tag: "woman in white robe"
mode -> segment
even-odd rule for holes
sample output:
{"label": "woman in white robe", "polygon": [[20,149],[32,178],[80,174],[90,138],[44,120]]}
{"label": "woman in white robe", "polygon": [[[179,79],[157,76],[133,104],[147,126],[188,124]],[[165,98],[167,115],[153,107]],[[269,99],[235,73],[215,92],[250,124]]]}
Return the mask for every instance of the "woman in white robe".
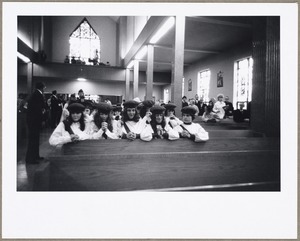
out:
{"label": "woman in white robe", "polygon": [[91,139],[120,139],[121,135],[121,131],[119,126],[117,125],[117,121],[115,121],[112,117],[112,107],[110,104],[102,102],[96,105],[96,113],[95,113],[93,121],[91,123],[91,129],[90,131]]}
{"label": "woman in white robe", "polygon": [[176,126],[174,129],[178,131],[180,135],[181,138],[187,138],[192,140],[196,142],[204,142],[209,140],[209,135],[208,133],[200,124],[191,122],[194,120],[196,111],[193,107],[189,106],[182,108],[182,118],[183,124]]}
{"label": "woman in white robe", "polygon": [[129,100],[131,101],[124,102],[124,110],[122,122],[122,139],[127,139],[131,140],[140,139],[144,141],[150,141],[152,138],[151,128],[149,123],[150,119],[150,111],[149,113],[148,111],[142,120],[139,116],[136,108],[139,103],[133,100]]}
{"label": "woman in white robe", "polygon": [[166,109],[164,107],[160,106],[153,106],[150,110],[152,114],[151,116],[151,120],[150,124],[152,129],[153,134],[152,135],[154,139],[162,139],[175,140],[179,139],[179,133],[171,127],[171,125],[165,120],[164,115]]}
{"label": "woman in white robe", "polygon": [[175,116],[175,111],[176,105],[172,103],[169,103],[164,106],[165,110],[166,109],[164,118],[167,123],[171,123],[168,125],[171,125],[172,128],[176,127],[177,125],[181,125],[183,123],[179,118]]}
{"label": "woman in white robe", "polygon": [[88,133],[89,127],[89,122],[85,121],[83,112],[85,107],[81,104],[77,103],[73,103],[68,106],[68,112],[70,113],[66,120],[63,121],[59,123],[59,124],[53,132],[50,137],[49,142],[51,146],[60,146],[66,143],[81,141],[83,140],[90,139],[90,137]]}

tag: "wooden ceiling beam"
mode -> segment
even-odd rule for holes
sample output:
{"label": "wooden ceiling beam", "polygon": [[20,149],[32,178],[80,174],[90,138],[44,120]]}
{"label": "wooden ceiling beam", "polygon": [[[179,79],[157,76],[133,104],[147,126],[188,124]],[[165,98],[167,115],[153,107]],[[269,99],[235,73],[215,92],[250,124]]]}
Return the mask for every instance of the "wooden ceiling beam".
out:
{"label": "wooden ceiling beam", "polygon": [[195,16],[186,16],[187,20],[196,21],[204,23],[208,23],[213,24],[223,25],[237,27],[248,28],[252,28],[252,25],[250,24],[241,23],[228,21],[218,20],[205,17]]}
{"label": "wooden ceiling beam", "polygon": [[[217,51],[204,50],[198,49],[189,49],[185,48],[184,51],[187,52],[203,53],[214,54],[218,54],[221,52]],[[172,46],[164,45],[154,45],[154,47],[159,48],[167,49],[172,50]]]}
{"label": "wooden ceiling beam", "polygon": [[134,42],[130,49],[126,55],[124,59],[124,66],[125,68],[134,57],[143,45],[147,43],[148,40],[157,29],[159,28],[166,18],[167,17],[161,16],[151,16],[150,18],[136,40]]}
{"label": "wooden ceiling beam", "polygon": [[[158,61],[154,61],[154,64],[168,65],[172,65],[174,63],[170,62],[166,62]],[[139,60],[140,62],[147,63],[147,61],[145,60]],[[191,65],[189,64],[183,64],[186,65]]]}
{"label": "wooden ceiling beam", "polygon": [[22,39],[17,38],[17,51],[23,55],[29,58],[31,62],[36,63],[38,60],[38,53],[36,52],[21,40]]}

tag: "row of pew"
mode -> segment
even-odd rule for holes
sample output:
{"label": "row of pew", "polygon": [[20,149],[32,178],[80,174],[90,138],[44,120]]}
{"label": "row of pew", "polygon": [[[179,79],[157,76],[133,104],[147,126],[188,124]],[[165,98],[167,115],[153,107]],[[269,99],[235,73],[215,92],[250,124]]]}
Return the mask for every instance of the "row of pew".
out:
{"label": "row of pew", "polygon": [[67,144],[60,148],[53,149],[47,157],[47,161],[40,166],[35,174],[34,183],[34,190],[39,191],[280,191],[280,139],[266,137],[261,133],[253,132],[248,123],[237,124],[230,120],[218,123],[200,123],[209,132],[210,140],[204,143],[195,143],[190,140],[182,139],[174,141],[162,140],[154,140],[150,142],[122,140],[89,140],[76,143]]}

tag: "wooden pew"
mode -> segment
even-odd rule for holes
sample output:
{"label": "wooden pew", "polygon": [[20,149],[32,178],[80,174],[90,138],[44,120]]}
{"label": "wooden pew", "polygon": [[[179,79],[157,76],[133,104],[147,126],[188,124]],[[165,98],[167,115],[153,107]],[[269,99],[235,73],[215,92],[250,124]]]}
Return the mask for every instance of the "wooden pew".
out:
{"label": "wooden pew", "polygon": [[40,184],[36,183],[35,190],[54,191],[201,191],[252,190],[257,191],[261,190],[268,191],[280,190],[280,143],[278,139],[264,138],[235,138],[228,140],[212,139],[205,143],[195,143],[189,140],[181,139],[176,141],[154,140],[150,142],[122,140],[91,140],[68,144],[57,150],[48,157],[49,163],[48,167],[43,169],[37,176],[46,177],[44,181],[39,178]]}
{"label": "wooden pew", "polygon": [[264,137],[264,134],[250,130],[244,129],[239,130],[235,129],[227,130],[229,129],[217,129],[207,130],[207,127],[206,129],[209,133],[209,137],[210,139],[221,138],[240,138],[259,137]]}
{"label": "wooden pew", "polygon": [[232,120],[234,119],[223,119],[220,121],[216,123],[209,123],[205,122],[200,118],[202,117],[197,116],[194,120],[195,123],[199,123],[204,129],[209,130],[246,130],[250,129],[250,123],[248,122],[237,123]]}

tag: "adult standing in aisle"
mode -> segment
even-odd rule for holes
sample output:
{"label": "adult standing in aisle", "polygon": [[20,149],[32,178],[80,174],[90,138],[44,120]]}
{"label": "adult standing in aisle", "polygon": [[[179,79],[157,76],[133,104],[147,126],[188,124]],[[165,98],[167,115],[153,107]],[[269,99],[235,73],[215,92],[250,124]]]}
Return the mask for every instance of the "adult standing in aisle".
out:
{"label": "adult standing in aisle", "polygon": [[41,82],[37,82],[35,88],[36,86],[36,90],[33,92],[29,98],[28,102],[27,115],[28,137],[28,144],[26,156],[26,163],[31,163],[36,164],[41,160],[45,158],[39,156],[39,146],[40,132],[42,125],[43,114],[45,111],[45,106],[44,95],[43,95],[45,87],[45,84]]}
{"label": "adult standing in aisle", "polygon": [[81,88],[78,92],[78,95],[77,102],[81,104],[85,105],[85,95],[83,90]]}
{"label": "adult standing in aisle", "polygon": [[55,89],[53,92],[52,90],[51,103],[51,128],[56,128],[56,127],[60,121],[61,111],[62,107],[61,106],[61,102],[58,98],[57,96],[57,92]]}

